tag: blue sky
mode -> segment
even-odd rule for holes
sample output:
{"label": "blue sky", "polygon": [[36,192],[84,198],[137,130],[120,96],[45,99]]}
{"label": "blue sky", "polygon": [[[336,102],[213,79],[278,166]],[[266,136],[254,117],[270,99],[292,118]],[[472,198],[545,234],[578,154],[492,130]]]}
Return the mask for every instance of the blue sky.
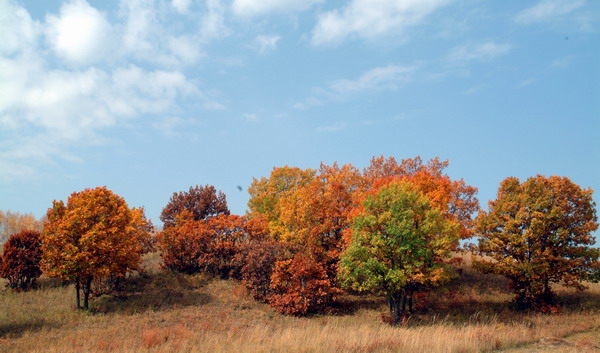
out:
{"label": "blue sky", "polygon": [[336,161],[365,167],[372,156],[440,158],[450,160],[449,174],[479,188],[479,198],[483,206],[495,195],[499,182],[510,175],[525,178],[538,174],[567,176],[580,185],[600,191],[600,2],[588,0],[485,1],[433,0],[242,0],[22,1],[0,0],[0,209],[43,215],[54,199],[66,199],[71,192],[104,184],[126,199],[131,206],[144,206],[149,217],[155,221],[172,193],[197,184],[211,184],[225,192],[233,213],[244,214],[252,177],[266,176],[274,166],[290,165],[308,168]]}

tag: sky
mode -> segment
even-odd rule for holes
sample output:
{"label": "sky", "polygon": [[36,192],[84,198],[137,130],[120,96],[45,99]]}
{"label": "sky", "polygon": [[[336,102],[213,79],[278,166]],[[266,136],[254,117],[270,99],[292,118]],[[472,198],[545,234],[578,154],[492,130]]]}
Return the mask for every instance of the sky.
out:
{"label": "sky", "polygon": [[482,208],[495,196],[500,181],[512,175],[523,179],[539,174],[566,176],[583,187],[600,191],[600,1],[580,0],[491,1],[475,0],[238,0],[24,1],[0,0],[0,209],[43,216],[54,200],[66,200],[71,193],[90,187],[107,186],[134,207],[143,206],[155,224],[173,192],[187,190],[190,186],[211,184],[226,194],[231,211],[236,214],[246,213],[247,188],[255,177],[268,176],[273,167],[286,165],[317,169],[320,163],[350,163],[363,169],[374,155],[449,159],[448,174],[478,188]]}

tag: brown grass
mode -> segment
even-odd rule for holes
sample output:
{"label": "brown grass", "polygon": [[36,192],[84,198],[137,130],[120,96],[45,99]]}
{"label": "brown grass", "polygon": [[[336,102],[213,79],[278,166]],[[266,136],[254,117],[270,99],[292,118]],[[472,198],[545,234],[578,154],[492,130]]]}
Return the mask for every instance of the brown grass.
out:
{"label": "brown grass", "polygon": [[[600,285],[593,285],[586,293],[557,287],[564,308],[560,314],[540,315],[516,313],[508,308],[511,295],[503,278],[479,274],[465,264],[461,277],[445,289],[439,290],[429,296],[427,308],[415,315],[402,327],[391,327],[381,322],[381,314],[387,312],[384,299],[373,296],[343,296],[335,314],[297,318],[282,316],[269,307],[252,300],[238,282],[209,279],[201,275],[193,276],[176,275],[156,269],[156,254],[147,259],[149,270],[143,275],[131,276],[119,296],[103,296],[92,300],[92,312],[78,312],[73,309],[74,291],[72,287],[62,287],[48,280],[42,280],[40,289],[24,293],[15,293],[4,289],[0,290],[0,352],[466,352],[477,352],[505,349],[509,352],[537,352],[546,349],[575,349],[579,352],[594,349],[600,323]],[[571,343],[553,346],[543,340],[553,338]]]}

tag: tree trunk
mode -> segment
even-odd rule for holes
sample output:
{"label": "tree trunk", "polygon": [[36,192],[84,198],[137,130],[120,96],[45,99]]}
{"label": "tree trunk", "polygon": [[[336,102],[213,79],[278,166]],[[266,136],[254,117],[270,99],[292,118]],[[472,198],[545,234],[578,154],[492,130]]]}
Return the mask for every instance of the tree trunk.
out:
{"label": "tree trunk", "polygon": [[77,278],[76,283],[76,307],[77,309],[81,309],[80,300],[80,282],[79,278]]}
{"label": "tree trunk", "polygon": [[86,279],[83,285],[84,303],[84,309],[87,310],[89,309],[89,294],[90,294],[92,278],[87,278],[89,279]]}
{"label": "tree trunk", "polygon": [[410,290],[407,290],[406,294],[408,297],[408,310],[410,314],[413,314],[413,298],[414,290],[412,289],[408,289]]}
{"label": "tree trunk", "polygon": [[399,293],[390,294],[389,297],[392,319],[393,324],[396,325],[400,322],[400,304],[402,296],[402,292],[397,292]]}

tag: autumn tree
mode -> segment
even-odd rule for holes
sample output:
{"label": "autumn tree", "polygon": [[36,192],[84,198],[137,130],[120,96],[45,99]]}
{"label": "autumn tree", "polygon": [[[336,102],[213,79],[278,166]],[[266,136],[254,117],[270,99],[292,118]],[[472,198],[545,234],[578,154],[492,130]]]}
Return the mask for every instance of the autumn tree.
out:
{"label": "autumn tree", "polygon": [[208,246],[210,239],[209,230],[203,221],[195,221],[190,211],[184,210],[178,216],[173,225],[164,229],[158,236],[157,244],[165,267],[173,271],[189,274],[197,273],[201,270],[200,260],[204,254],[208,252]]}
{"label": "autumn tree", "polygon": [[273,294],[273,290],[271,287],[271,279],[276,262],[283,261],[292,259],[294,255],[300,251],[299,247],[291,243],[264,239],[265,240],[253,240],[240,246],[238,253],[236,254],[235,261],[238,265],[239,269],[238,277],[251,295],[256,299],[266,302],[270,299]]}
{"label": "autumn tree", "polygon": [[280,200],[294,191],[312,181],[315,174],[315,170],[309,169],[304,170],[300,168],[284,166],[285,167],[274,167],[268,178],[264,177],[259,180],[254,178],[252,183],[248,190],[250,197],[248,202],[249,212],[249,216],[253,218],[259,216],[264,217],[269,226],[269,232],[273,238],[278,239],[286,232],[285,228],[280,219],[281,215]]}
{"label": "autumn tree", "polygon": [[353,220],[350,245],[341,256],[339,277],[344,286],[360,292],[369,292],[387,295],[394,323],[398,323],[407,300],[411,300],[412,293],[419,288],[438,285],[449,279],[450,275],[444,262],[449,258],[451,249],[455,247],[459,239],[459,226],[456,222],[445,219],[442,214],[416,186],[407,182],[392,182],[370,193],[363,202],[361,208]]}
{"label": "autumn tree", "polygon": [[446,219],[456,221],[460,224],[460,234],[462,240],[474,236],[474,223],[471,216],[479,209],[479,203],[476,197],[477,188],[466,184],[464,180],[452,180],[444,171],[449,165],[449,161],[442,161],[437,157],[425,162],[418,156],[414,158],[402,159],[401,163],[397,162],[394,157],[385,158],[381,156],[372,158],[370,165],[364,169],[363,174],[366,179],[370,189],[376,189],[388,183],[395,181],[407,181],[418,187],[420,191],[428,197],[432,206],[437,208]]}
{"label": "autumn tree", "polygon": [[203,220],[195,220],[191,212],[184,210],[178,217],[174,225],[161,232],[158,237],[158,244],[165,267],[175,271],[190,274],[202,271],[212,275],[227,279],[239,266],[235,263],[235,258],[239,250],[240,244],[246,243],[255,237],[263,237],[261,225],[254,221],[250,221],[245,217],[222,214]]}
{"label": "autumn tree", "polygon": [[332,285],[331,280],[327,275],[326,270],[322,263],[318,262],[314,255],[310,252],[306,253],[301,251],[296,254],[291,260],[284,260],[276,262],[270,280],[270,286],[272,293],[267,301],[277,310],[284,314],[299,316],[312,312],[322,311],[333,301],[337,291]]}
{"label": "autumn tree", "polygon": [[0,277],[8,279],[10,287],[19,290],[25,290],[29,288],[34,284],[36,279],[41,275],[40,264],[42,253],[40,237],[40,233],[36,231],[29,231],[25,230],[11,235],[4,246],[0,264]]}
{"label": "autumn tree", "polygon": [[42,232],[43,227],[43,222],[39,220],[31,214],[24,214],[12,211],[4,211],[0,210],[0,244],[4,243],[10,235],[26,230]]}
{"label": "autumn tree", "polygon": [[199,259],[199,263],[203,271],[222,278],[229,278],[235,267],[235,258],[238,252],[241,243],[246,243],[251,239],[252,235],[246,228],[246,218],[236,215],[219,215],[204,221],[209,235],[206,253]]}
{"label": "autumn tree", "polygon": [[565,177],[553,176],[547,177],[539,175],[522,182],[517,178],[510,177],[501,182],[496,199],[489,202],[488,211],[482,211],[477,218],[477,229],[480,235],[479,246],[479,253],[490,258],[481,258],[475,265],[484,272],[503,275],[511,279],[516,296],[514,302],[519,309],[547,310],[551,308],[554,295],[551,287],[551,283],[560,283],[566,286],[584,289],[582,281],[600,269],[599,257],[600,249],[591,247],[596,242],[592,234],[598,227],[596,213],[591,189],[583,189]]}
{"label": "autumn tree", "polygon": [[172,195],[168,204],[163,209],[160,216],[161,221],[164,223],[164,229],[174,226],[178,215],[185,210],[190,212],[193,220],[203,220],[221,214],[228,215],[230,212],[227,206],[225,194],[220,191],[217,192],[214,186],[210,185],[190,187],[188,191],[176,192]]}
{"label": "autumn tree", "polygon": [[88,302],[92,281],[96,278],[105,278],[109,276],[122,276],[138,267],[143,250],[144,240],[147,236],[147,224],[140,209],[130,209],[124,199],[103,186],[71,194],[66,204],[62,201],[54,201],[53,207],[48,210],[42,238],[42,246],[43,252],[42,265],[48,275],[75,282],[77,308],[81,309],[80,292],[83,292],[83,308],[88,310]]}

